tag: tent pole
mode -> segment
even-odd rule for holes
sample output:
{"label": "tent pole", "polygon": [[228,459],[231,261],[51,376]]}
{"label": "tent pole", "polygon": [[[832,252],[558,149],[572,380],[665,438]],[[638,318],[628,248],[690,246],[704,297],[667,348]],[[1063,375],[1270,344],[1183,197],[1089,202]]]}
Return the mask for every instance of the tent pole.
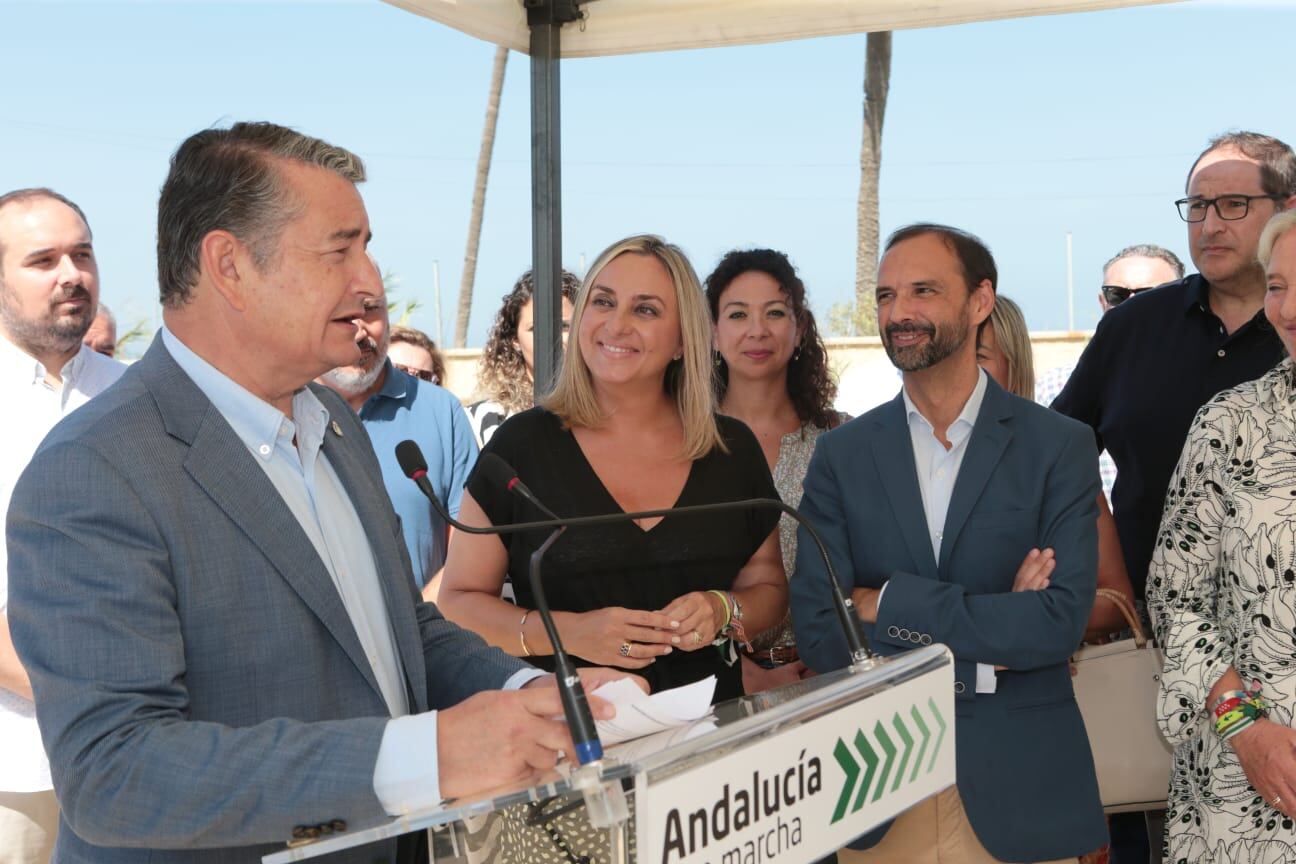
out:
{"label": "tent pole", "polygon": [[562,24],[580,18],[576,0],[525,0],[530,30],[532,223],[532,265],[535,289],[533,297],[535,394],[537,399],[552,390],[561,356],[561,303],[560,278],[562,262],[561,208],[560,33]]}

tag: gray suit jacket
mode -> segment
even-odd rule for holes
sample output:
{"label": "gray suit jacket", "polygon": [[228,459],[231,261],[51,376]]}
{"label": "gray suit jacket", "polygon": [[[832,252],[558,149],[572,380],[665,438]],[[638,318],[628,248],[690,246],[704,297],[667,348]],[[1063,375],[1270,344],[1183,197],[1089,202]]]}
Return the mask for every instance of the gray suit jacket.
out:
{"label": "gray suit jacket", "polygon": [[[271,482],[218,412],[157,340],[116,385],[59,424],[44,442],[15,489],[7,522],[13,639],[33,682],[39,721],[63,815],[56,862],[250,862],[283,845],[295,826],[342,819],[354,828],[386,819],[371,782],[388,710],[328,571]],[[446,708],[479,691],[498,687],[525,665],[443,619],[435,607],[419,601],[397,518],[383,487],[379,466],[360,421],[334,393],[316,388],[344,435],[326,435],[324,451],[355,505],[374,550],[414,712]],[[331,861],[395,860],[395,844],[324,859]]]}

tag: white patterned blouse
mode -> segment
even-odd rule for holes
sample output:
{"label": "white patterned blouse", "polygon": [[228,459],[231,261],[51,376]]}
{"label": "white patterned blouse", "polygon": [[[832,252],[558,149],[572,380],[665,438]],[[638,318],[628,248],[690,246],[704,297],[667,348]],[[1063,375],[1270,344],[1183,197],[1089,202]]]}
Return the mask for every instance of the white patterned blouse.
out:
{"label": "white patterned blouse", "polygon": [[1207,700],[1210,690],[1231,664],[1247,683],[1258,680],[1275,722],[1291,726],[1296,707],[1296,480],[1296,398],[1290,358],[1260,378],[1220,393],[1198,411],[1170,485],[1147,586],[1148,607],[1165,660],[1157,710],[1162,733],[1176,746],[1166,820],[1166,861],[1262,864],[1296,860],[1296,833],[1293,823],[1262,800],[1248,780],[1233,750],[1216,736]]}

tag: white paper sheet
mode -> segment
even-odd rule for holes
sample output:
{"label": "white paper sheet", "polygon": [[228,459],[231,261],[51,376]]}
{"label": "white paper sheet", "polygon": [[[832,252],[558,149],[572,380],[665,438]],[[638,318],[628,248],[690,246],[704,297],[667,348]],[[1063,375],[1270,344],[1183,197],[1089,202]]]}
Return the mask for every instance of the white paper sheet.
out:
{"label": "white paper sheet", "polygon": [[648,695],[627,679],[618,679],[599,688],[593,694],[612,703],[617,712],[613,720],[597,720],[597,732],[603,744],[608,746],[688,724],[706,715],[710,708],[716,685],[716,677],[710,676],[692,684]]}
{"label": "white paper sheet", "polygon": [[715,730],[719,727],[713,719],[705,718],[697,721],[637,739],[610,746],[606,755],[622,763],[630,763],[675,746]]}

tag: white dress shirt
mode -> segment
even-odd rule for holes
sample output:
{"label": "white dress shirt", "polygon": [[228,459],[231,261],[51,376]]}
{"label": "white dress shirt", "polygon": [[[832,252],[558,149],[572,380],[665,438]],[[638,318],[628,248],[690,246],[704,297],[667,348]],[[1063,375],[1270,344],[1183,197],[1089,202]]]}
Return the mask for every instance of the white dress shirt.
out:
{"label": "white dress shirt", "polygon": [[[291,418],[248,391],[201,358],[164,327],[162,340],[173,358],[224,417],[265,472],[312,543],[338,591],[393,719],[386,725],[372,779],[375,793],[388,814],[398,815],[440,803],[437,760],[436,711],[410,716],[404,673],[372,550],[362,523],[347,492],[320,447],[332,424],[327,410],[308,387],[294,393]],[[512,690],[545,673],[523,669],[504,684]]]}
{"label": "white dress shirt", "polygon": [[[946,431],[946,439],[951,443],[948,449],[936,436],[934,428],[915,406],[906,389],[902,389],[920,490],[934,557],[939,563],[944,529],[955,484],[968,446],[968,442],[981,408],[987,386],[987,373],[980,369],[977,383],[958,416]],[[994,693],[997,686],[994,668],[991,664],[977,663],[976,693]]]}
{"label": "white dress shirt", "polygon": [[[0,513],[7,513],[13,489],[43,439],[61,419],[113,384],[126,369],[125,365],[83,346],[61,371],[62,385],[47,383],[45,366],[9,341],[0,336],[0,402],[6,413],[0,459]],[[53,789],[48,764],[37,727],[34,702],[0,686],[0,791],[28,793]],[[0,537],[0,612],[7,615],[8,573],[6,545]]]}

